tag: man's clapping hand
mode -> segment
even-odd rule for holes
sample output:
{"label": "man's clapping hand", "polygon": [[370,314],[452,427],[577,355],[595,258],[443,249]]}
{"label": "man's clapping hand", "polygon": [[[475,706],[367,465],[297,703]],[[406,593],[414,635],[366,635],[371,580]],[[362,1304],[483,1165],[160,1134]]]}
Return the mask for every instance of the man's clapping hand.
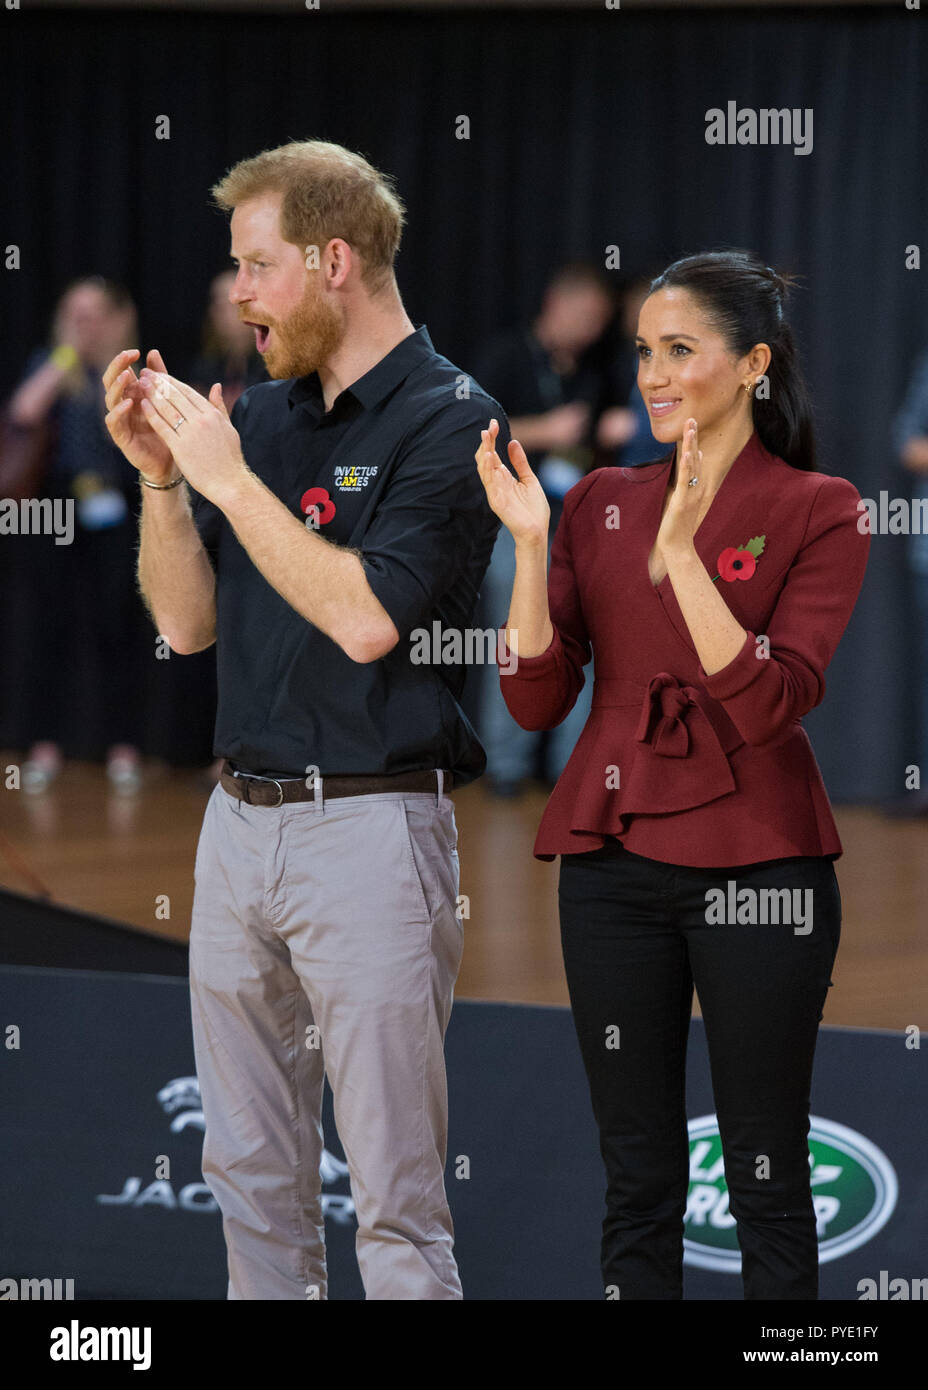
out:
{"label": "man's clapping hand", "polygon": [[[139,356],[139,349],[127,349],[117,354],[108,365],[101,379],[105,388],[107,413],[105,423],[111,438],[131,464],[148,480],[157,484],[167,484],[177,475],[172,449],[153,429],[142,410],[143,390],[130,364]],[[153,348],[147,355],[148,367],[160,373],[166,370],[159,351]]]}
{"label": "man's clapping hand", "polygon": [[245,480],[251,477],[242,451],[240,437],[232,424],[224,403],[220,383],[214,384],[206,398],[191,387],[160,370],[143,369],[138,382],[142,393],[141,408],[146,422],[166,450],[170,451],[177,466],[191,486],[221,509]]}

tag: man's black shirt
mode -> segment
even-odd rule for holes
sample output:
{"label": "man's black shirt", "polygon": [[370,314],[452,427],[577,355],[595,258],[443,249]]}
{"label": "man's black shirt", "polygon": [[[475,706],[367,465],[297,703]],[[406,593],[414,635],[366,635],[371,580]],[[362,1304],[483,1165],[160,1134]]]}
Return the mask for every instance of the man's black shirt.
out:
{"label": "man's black shirt", "polygon": [[318,535],[359,552],[368,584],[400,633],[399,643],[382,659],[359,664],[285,601],[254,565],[221,510],[191,489],[195,525],[217,571],[218,707],[213,751],[243,771],[268,776],[303,776],[313,766],[325,775],[390,773],[437,768],[452,769],[457,784],[471,781],[485,769],[485,753],[458,702],[465,675],[464,665],[415,663],[410,633],[439,621],[442,631],[469,629],[499,524],[489,507],[473,456],[491,417],[501,422],[497,450],[505,462],[509,431],[503,410],[475,381],[435,351],[424,324],[339,395],[326,414],[318,375],[254,385],[238,399],[231,414],[248,466],[301,522],[316,507]]}

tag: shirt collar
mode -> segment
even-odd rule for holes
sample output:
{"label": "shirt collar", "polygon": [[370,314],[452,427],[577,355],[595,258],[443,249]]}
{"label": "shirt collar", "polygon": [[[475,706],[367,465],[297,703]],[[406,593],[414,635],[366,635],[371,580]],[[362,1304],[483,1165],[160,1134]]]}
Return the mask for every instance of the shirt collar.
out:
{"label": "shirt collar", "polygon": [[[408,335],[367,372],[340,393],[333,405],[349,392],[364,409],[372,409],[403,381],[418,364],[435,351],[426,326],[422,323],[412,334]],[[308,402],[323,410],[323,396],[318,372],[313,372],[293,381],[288,394],[289,407]]]}

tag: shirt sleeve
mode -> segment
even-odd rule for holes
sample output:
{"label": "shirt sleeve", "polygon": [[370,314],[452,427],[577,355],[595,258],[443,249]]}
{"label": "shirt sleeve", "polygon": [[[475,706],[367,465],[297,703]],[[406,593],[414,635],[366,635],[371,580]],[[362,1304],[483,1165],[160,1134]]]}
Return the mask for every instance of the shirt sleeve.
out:
{"label": "shirt sleeve", "polygon": [[553,728],[564,720],[574,705],[585,682],[583,667],[591,660],[592,650],[584,618],[571,552],[571,526],[579,503],[589,488],[595,475],[590,474],[569,490],[565,497],[561,518],[552,542],[548,587],[549,614],[554,633],[551,643],[544,652],[529,658],[511,654],[505,639],[505,623],[500,629],[499,643],[500,687],[508,710],[520,727],[534,731]]}
{"label": "shirt sleeve", "polygon": [[494,417],[500,422],[497,450],[504,459],[510,436],[506,417],[496,400],[474,394],[432,415],[409,433],[408,443],[361,544],[361,557],[367,582],[396,627],[401,640],[432,615],[442,596],[452,589],[474,555],[482,549],[488,559],[499,524],[489,505],[474,457],[480,442],[480,431]]}
{"label": "shirt sleeve", "polygon": [[802,545],[790,567],[765,635],[769,643],[769,656],[750,630],[738,654],[721,670],[708,676],[700,665],[699,676],[709,694],[721,702],[747,744],[758,746],[780,742],[795,733],[795,724],[824,698],[824,674],[849,620],[862,584],[870,545],[870,534],[859,530],[858,491],[846,478],[825,477],[813,501]]}

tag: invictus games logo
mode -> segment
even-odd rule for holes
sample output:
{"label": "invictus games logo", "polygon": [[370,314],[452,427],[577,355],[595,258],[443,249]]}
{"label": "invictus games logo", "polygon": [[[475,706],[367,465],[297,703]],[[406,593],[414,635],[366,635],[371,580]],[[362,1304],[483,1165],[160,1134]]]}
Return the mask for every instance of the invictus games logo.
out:
{"label": "invictus games logo", "polygon": [[[816,1220],[820,1263],[839,1258],[870,1240],[887,1223],[897,1203],[898,1185],[895,1171],[884,1153],[857,1131],[811,1115],[809,1140],[812,1194]],[[685,1221],[684,1262],[695,1267],[722,1272],[738,1273],[741,1266],[735,1219],[730,1212],[718,1126],[715,1114],[689,1121],[690,1179]]]}
{"label": "invictus games logo", "polygon": [[378,466],[334,466],[334,485],[337,490],[345,492],[357,492],[367,487],[371,479],[378,474]]}

